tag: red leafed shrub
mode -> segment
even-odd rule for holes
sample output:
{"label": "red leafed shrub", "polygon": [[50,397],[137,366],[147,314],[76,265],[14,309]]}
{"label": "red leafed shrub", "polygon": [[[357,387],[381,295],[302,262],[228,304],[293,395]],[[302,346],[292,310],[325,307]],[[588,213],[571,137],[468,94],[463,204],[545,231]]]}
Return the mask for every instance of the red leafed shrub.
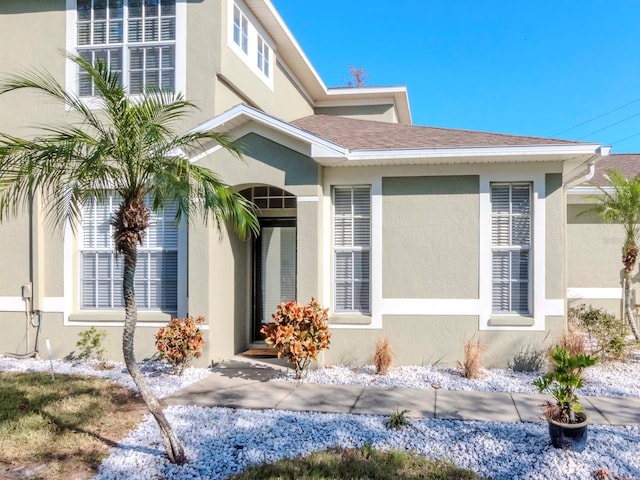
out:
{"label": "red leafed shrub", "polygon": [[173,368],[174,374],[181,376],[185,368],[189,366],[192,360],[201,356],[201,349],[204,343],[200,329],[198,325],[204,323],[204,317],[200,316],[195,319],[189,315],[183,319],[173,318],[166,327],[162,327],[157,331],[155,344],[158,350],[164,359],[170,363]]}
{"label": "red leafed shrub", "polygon": [[277,307],[276,313],[272,315],[274,321],[264,325],[260,331],[266,336],[266,343],[274,346],[278,352],[278,358],[285,357],[295,367],[295,375],[297,379],[301,378],[308,368],[311,360],[315,360],[319,352],[330,347],[330,335],[328,325],[328,309],[323,309],[313,296],[311,302],[304,306],[294,301],[280,303]]}

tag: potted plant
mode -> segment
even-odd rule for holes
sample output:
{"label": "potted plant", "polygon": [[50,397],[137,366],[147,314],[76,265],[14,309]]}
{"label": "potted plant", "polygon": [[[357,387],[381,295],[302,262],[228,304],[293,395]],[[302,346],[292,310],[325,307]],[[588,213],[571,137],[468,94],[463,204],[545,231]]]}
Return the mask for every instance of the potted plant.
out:
{"label": "potted plant", "polygon": [[547,392],[553,397],[555,403],[548,401],[541,405],[544,416],[548,422],[552,445],[556,448],[561,448],[580,452],[584,449],[587,439],[587,417],[582,406],[579,402],[575,391],[582,387],[582,376],[585,368],[595,365],[599,361],[597,357],[584,353],[570,354],[564,346],[556,346],[550,353],[550,358],[554,364],[553,369],[533,382],[541,393]]}

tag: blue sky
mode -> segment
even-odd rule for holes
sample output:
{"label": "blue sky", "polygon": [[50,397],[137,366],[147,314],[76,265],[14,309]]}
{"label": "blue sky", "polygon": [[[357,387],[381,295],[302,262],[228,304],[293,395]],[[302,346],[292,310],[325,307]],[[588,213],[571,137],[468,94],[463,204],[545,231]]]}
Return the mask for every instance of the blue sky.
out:
{"label": "blue sky", "polygon": [[349,79],[349,65],[365,69],[369,75],[367,86],[405,85],[408,89],[414,124],[589,141],[614,146],[613,153],[640,152],[640,0],[581,0],[421,0],[370,1],[328,0],[319,1],[272,0],[274,4],[327,86],[345,86]]}

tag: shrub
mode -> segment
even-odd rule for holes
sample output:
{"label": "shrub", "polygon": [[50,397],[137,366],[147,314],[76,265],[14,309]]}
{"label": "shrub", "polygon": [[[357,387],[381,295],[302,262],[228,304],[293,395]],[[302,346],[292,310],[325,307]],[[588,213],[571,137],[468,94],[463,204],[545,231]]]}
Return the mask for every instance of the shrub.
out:
{"label": "shrub", "polygon": [[393,356],[393,352],[389,343],[386,337],[382,336],[376,344],[376,349],[374,357],[374,363],[376,370],[376,374],[383,375],[387,374],[392,363]]}
{"label": "shrub", "polygon": [[570,355],[575,355],[587,352],[586,351],[586,348],[583,335],[578,332],[574,331],[565,333],[561,338],[559,343],[562,347],[566,348]]}
{"label": "shrub", "polygon": [[479,340],[470,340],[465,343],[464,349],[464,353],[463,376],[468,379],[474,379],[482,377],[481,358],[483,349]]}
{"label": "shrub", "polygon": [[513,359],[509,363],[509,367],[516,372],[535,372],[539,371],[543,368],[545,361],[545,354],[544,350],[540,350],[527,348],[515,355]]}
{"label": "shrub", "polygon": [[92,326],[88,329],[81,331],[78,335],[79,339],[76,344],[79,349],[79,353],[74,357],[83,360],[95,360],[101,363],[106,362],[106,349],[104,344],[107,333],[105,330],[99,330]]}
{"label": "shrub", "polygon": [[192,360],[201,356],[201,349],[204,343],[200,329],[198,325],[204,323],[204,317],[200,316],[195,319],[188,315],[185,319],[173,318],[166,327],[161,327],[156,334],[156,339],[155,344],[162,357],[172,366],[174,374],[181,376],[185,368],[189,366]]}
{"label": "shrub", "polygon": [[626,359],[629,353],[629,343],[626,339],[627,328],[625,324],[614,316],[603,309],[582,304],[581,306],[575,307],[569,309],[569,318],[571,323],[578,329],[586,334],[589,340],[590,351],[595,354],[606,360],[622,360]]}
{"label": "shrub", "polygon": [[294,366],[296,379],[300,379],[307,371],[311,360],[315,360],[319,352],[329,347],[331,335],[328,326],[328,309],[323,309],[313,296],[311,302],[305,306],[293,301],[280,303],[272,316],[275,321],[265,324],[260,331],[265,335],[266,343],[274,346],[278,353],[279,358],[285,358]]}

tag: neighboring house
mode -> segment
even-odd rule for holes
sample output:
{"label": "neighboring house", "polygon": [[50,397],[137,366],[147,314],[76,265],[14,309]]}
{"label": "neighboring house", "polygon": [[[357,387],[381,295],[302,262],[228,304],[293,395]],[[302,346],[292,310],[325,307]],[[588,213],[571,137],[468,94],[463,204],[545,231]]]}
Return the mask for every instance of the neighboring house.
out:
{"label": "neighboring house", "polygon": [[[260,207],[261,237],[243,242],[227,230],[221,239],[215,227],[195,222],[173,226],[171,210],[156,216],[140,255],[136,284],[140,312],[137,345],[139,357],[152,356],[154,331],[173,315],[202,315],[206,317],[204,363],[229,357],[260,341],[258,331],[281,300],[318,298],[330,311],[332,341],[325,362],[370,363],[376,342],[382,333],[389,338],[399,364],[454,363],[462,359],[464,342],[475,337],[484,342],[486,365],[504,365],[520,351],[555,341],[566,327],[567,275],[575,271],[567,265],[566,187],[609,151],[597,144],[412,125],[407,93],[403,87],[326,88],[269,0],[13,0],[0,3],[0,29],[4,38],[0,67],[6,74],[32,65],[49,70],[69,88],[90,99],[93,87],[57,52],[60,48],[105,61],[122,75],[123,82],[133,94],[149,87],[176,88],[201,108],[183,129],[214,129],[241,140],[246,152],[241,163],[214,145],[192,159],[211,168]],[[51,232],[42,217],[44,198],[22,217],[0,225],[0,258],[5,272],[0,278],[0,352],[24,352],[27,329],[33,342],[35,330],[27,325],[25,309],[42,312],[42,337],[50,337],[56,358],[73,351],[78,332],[94,325],[108,330],[111,356],[118,357],[122,319],[119,262],[112,250],[108,220],[114,207],[109,202],[86,205],[81,227],[77,231]],[[24,93],[0,96],[0,131],[20,135],[32,134],[28,125],[64,122],[68,113]]]}
{"label": "neighboring house", "polygon": [[[622,264],[622,248],[624,241],[624,231],[621,225],[604,223],[592,213],[585,213],[594,206],[598,194],[609,185],[606,175],[608,171],[614,169],[620,171],[627,179],[640,175],[640,154],[613,154],[598,162],[581,183],[568,189],[567,194],[567,232],[568,242],[567,253],[568,303],[569,307],[584,304],[605,308],[620,317],[623,309],[623,286],[624,272]],[[640,305],[640,293],[637,289],[640,284],[640,278],[637,271],[633,272],[634,291],[634,305]]]}

